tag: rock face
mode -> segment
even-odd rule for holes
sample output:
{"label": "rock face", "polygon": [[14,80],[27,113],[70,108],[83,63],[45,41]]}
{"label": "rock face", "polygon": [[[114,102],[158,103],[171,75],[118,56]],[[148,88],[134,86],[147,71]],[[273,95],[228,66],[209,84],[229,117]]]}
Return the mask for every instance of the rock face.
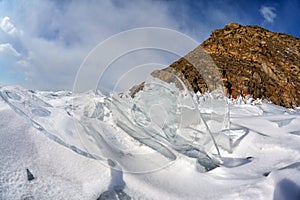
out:
{"label": "rock face", "polygon": [[[205,41],[192,52],[172,64],[167,68],[161,71],[169,71],[174,70],[183,76],[191,85],[194,91],[199,91],[203,93],[219,80],[212,79],[221,79],[224,85],[227,89],[228,95],[234,98],[250,94],[255,98],[261,98],[270,100],[274,103],[286,107],[300,106],[300,39],[290,35],[272,32],[257,26],[242,26],[236,23],[230,23],[222,29],[213,31],[210,38]],[[165,80],[170,78],[155,70],[152,75]],[[199,73],[192,64],[199,62],[199,60],[204,60],[199,66],[205,69]],[[203,49],[212,59],[202,59],[203,56],[195,56],[203,53]],[[217,66],[220,75],[210,68]],[[203,78],[203,71],[207,73],[207,78]]]}

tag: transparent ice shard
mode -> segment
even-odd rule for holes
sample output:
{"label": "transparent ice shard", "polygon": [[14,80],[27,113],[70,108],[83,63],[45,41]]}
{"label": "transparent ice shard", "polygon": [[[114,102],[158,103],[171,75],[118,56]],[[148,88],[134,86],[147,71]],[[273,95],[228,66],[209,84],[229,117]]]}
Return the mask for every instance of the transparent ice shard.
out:
{"label": "transparent ice shard", "polygon": [[228,128],[228,119],[226,119],[228,113],[227,102],[223,93],[218,91],[213,91],[202,103],[202,110],[198,108],[200,102],[196,102],[191,93],[179,78],[175,77],[177,81],[172,83],[168,83],[153,77],[149,77],[145,82],[143,89],[132,98],[130,96],[122,97],[118,95],[114,95],[112,101],[112,108],[113,118],[117,125],[135,139],[156,151],[170,160],[170,162],[179,157],[185,157],[194,158],[200,171],[208,171],[218,166],[219,162],[217,161],[220,157],[220,152],[217,142],[229,150],[231,149],[230,137],[222,132]]}

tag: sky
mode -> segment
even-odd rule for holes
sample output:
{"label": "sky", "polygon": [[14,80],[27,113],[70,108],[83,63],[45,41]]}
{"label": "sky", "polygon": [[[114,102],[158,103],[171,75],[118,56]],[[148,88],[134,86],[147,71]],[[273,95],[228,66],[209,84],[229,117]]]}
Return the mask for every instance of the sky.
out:
{"label": "sky", "polygon": [[[212,0],[208,1],[200,0],[132,0],[125,1],[121,0],[89,0],[85,1],[75,0],[43,0],[39,1],[15,0],[0,0],[0,85],[17,84],[31,89],[50,90],[71,90],[78,71],[84,60],[91,50],[111,36],[134,28],[153,27],[158,27],[171,29],[187,35],[200,44],[209,37],[213,30],[222,28],[230,22],[236,22],[243,25],[258,25],[273,31],[285,33],[300,37],[300,4],[298,0],[267,1],[259,0],[248,1],[244,0]],[[165,56],[169,59],[161,58],[165,54],[160,54],[160,58],[155,61],[167,65],[170,60],[176,59],[171,56]]]}

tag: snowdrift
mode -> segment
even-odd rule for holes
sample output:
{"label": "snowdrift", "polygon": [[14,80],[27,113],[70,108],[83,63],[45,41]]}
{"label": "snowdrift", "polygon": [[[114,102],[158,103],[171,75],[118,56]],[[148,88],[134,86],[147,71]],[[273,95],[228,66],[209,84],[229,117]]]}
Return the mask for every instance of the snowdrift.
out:
{"label": "snowdrift", "polygon": [[[149,80],[144,89],[134,99],[127,94],[106,96],[97,91],[77,94],[65,91],[57,92],[31,91],[18,86],[8,86],[0,89],[0,139],[0,199],[131,199],[300,199],[300,111],[283,108],[266,102],[239,100],[235,102],[222,98],[217,92],[204,95],[198,94],[189,94],[185,91],[180,91],[173,85],[167,85],[157,80]],[[30,170],[35,179],[29,180],[26,174],[26,169]]]}

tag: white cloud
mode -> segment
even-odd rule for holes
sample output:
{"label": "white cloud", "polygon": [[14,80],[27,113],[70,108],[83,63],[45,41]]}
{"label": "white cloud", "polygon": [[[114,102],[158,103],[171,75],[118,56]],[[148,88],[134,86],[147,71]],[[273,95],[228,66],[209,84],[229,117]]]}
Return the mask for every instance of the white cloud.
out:
{"label": "white cloud", "polygon": [[[158,1],[129,1],[125,3],[122,1],[70,1],[68,2],[47,0],[43,1],[31,2],[20,0],[6,16],[1,21],[1,29],[6,33],[17,37],[8,38],[9,42],[18,47],[22,53],[22,58],[15,59],[14,63],[20,66],[25,66],[23,73],[25,79],[32,80],[32,83],[27,83],[26,87],[35,87],[41,89],[72,89],[72,87],[76,73],[80,65],[91,49],[101,42],[109,37],[122,31],[137,27],[150,26],[168,27],[176,29],[176,23],[171,16],[165,3]],[[19,55],[17,51],[14,51],[15,55]],[[18,13],[21,8],[23,13]],[[18,34],[20,29],[23,34]]]}
{"label": "white cloud", "polygon": [[20,57],[21,55],[12,45],[8,43],[3,43],[5,44],[0,44],[0,52],[2,52],[12,55],[16,57]]}
{"label": "white cloud", "polygon": [[12,35],[12,34],[16,33],[17,30],[16,29],[14,25],[10,20],[10,18],[6,16],[6,17],[3,18],[0,23],[0,27],[2,30],[3,31],[8,34]]}
{"label": "white cloud", "polygon": [[18,65],[25,67],[30,67],[31,66],[30,62],[29,62],[26,60],[20,60],[16,62]]}
{"label": "white cloud", "polygon": [[[201,40],[206,39],[213,29],[219,28],[227,23],[243,18],[240,15],[241,11],[237,9],[231,4],[223,3],[220,10],[215,9],[216,6],[214,1],[208,4],[201,1],[197,7],[199,10],[199,15],[204,17],[199,19],[190,14],[187,10],[181,8],[188,7],[190,4],[180,0],[176,1],[153,0],[145,1],[124,1],[120,0],[108,1],[62,1],[52,0],[36,1],[18,0],[18,3],[12,3],[8,0],[0,1],[0,11],[5,17],[0,22],[1,27],[0,36],[3,35],[2,41],[12,44],[23,55],[12,62],[23,76],[33,83],[24,84],[28,88],[51,89],[72,89],[75,76],[79,67],[92,48],[109,37],[122,31],[139,27],[163,27],[178,30]],[[250,19],[247,15],[244,19]],[[19,66],[27,66],[20,69]],[[10,6],[3,6],[8,3]]]}
{"label": "white cloud", "polygon": [[261,14],[264,18],[266,22],[273,23],[275,18],[276,18],[277,14],[276,13],[276,8],[271,6],[262,6],[259,11],[260,11]]}

